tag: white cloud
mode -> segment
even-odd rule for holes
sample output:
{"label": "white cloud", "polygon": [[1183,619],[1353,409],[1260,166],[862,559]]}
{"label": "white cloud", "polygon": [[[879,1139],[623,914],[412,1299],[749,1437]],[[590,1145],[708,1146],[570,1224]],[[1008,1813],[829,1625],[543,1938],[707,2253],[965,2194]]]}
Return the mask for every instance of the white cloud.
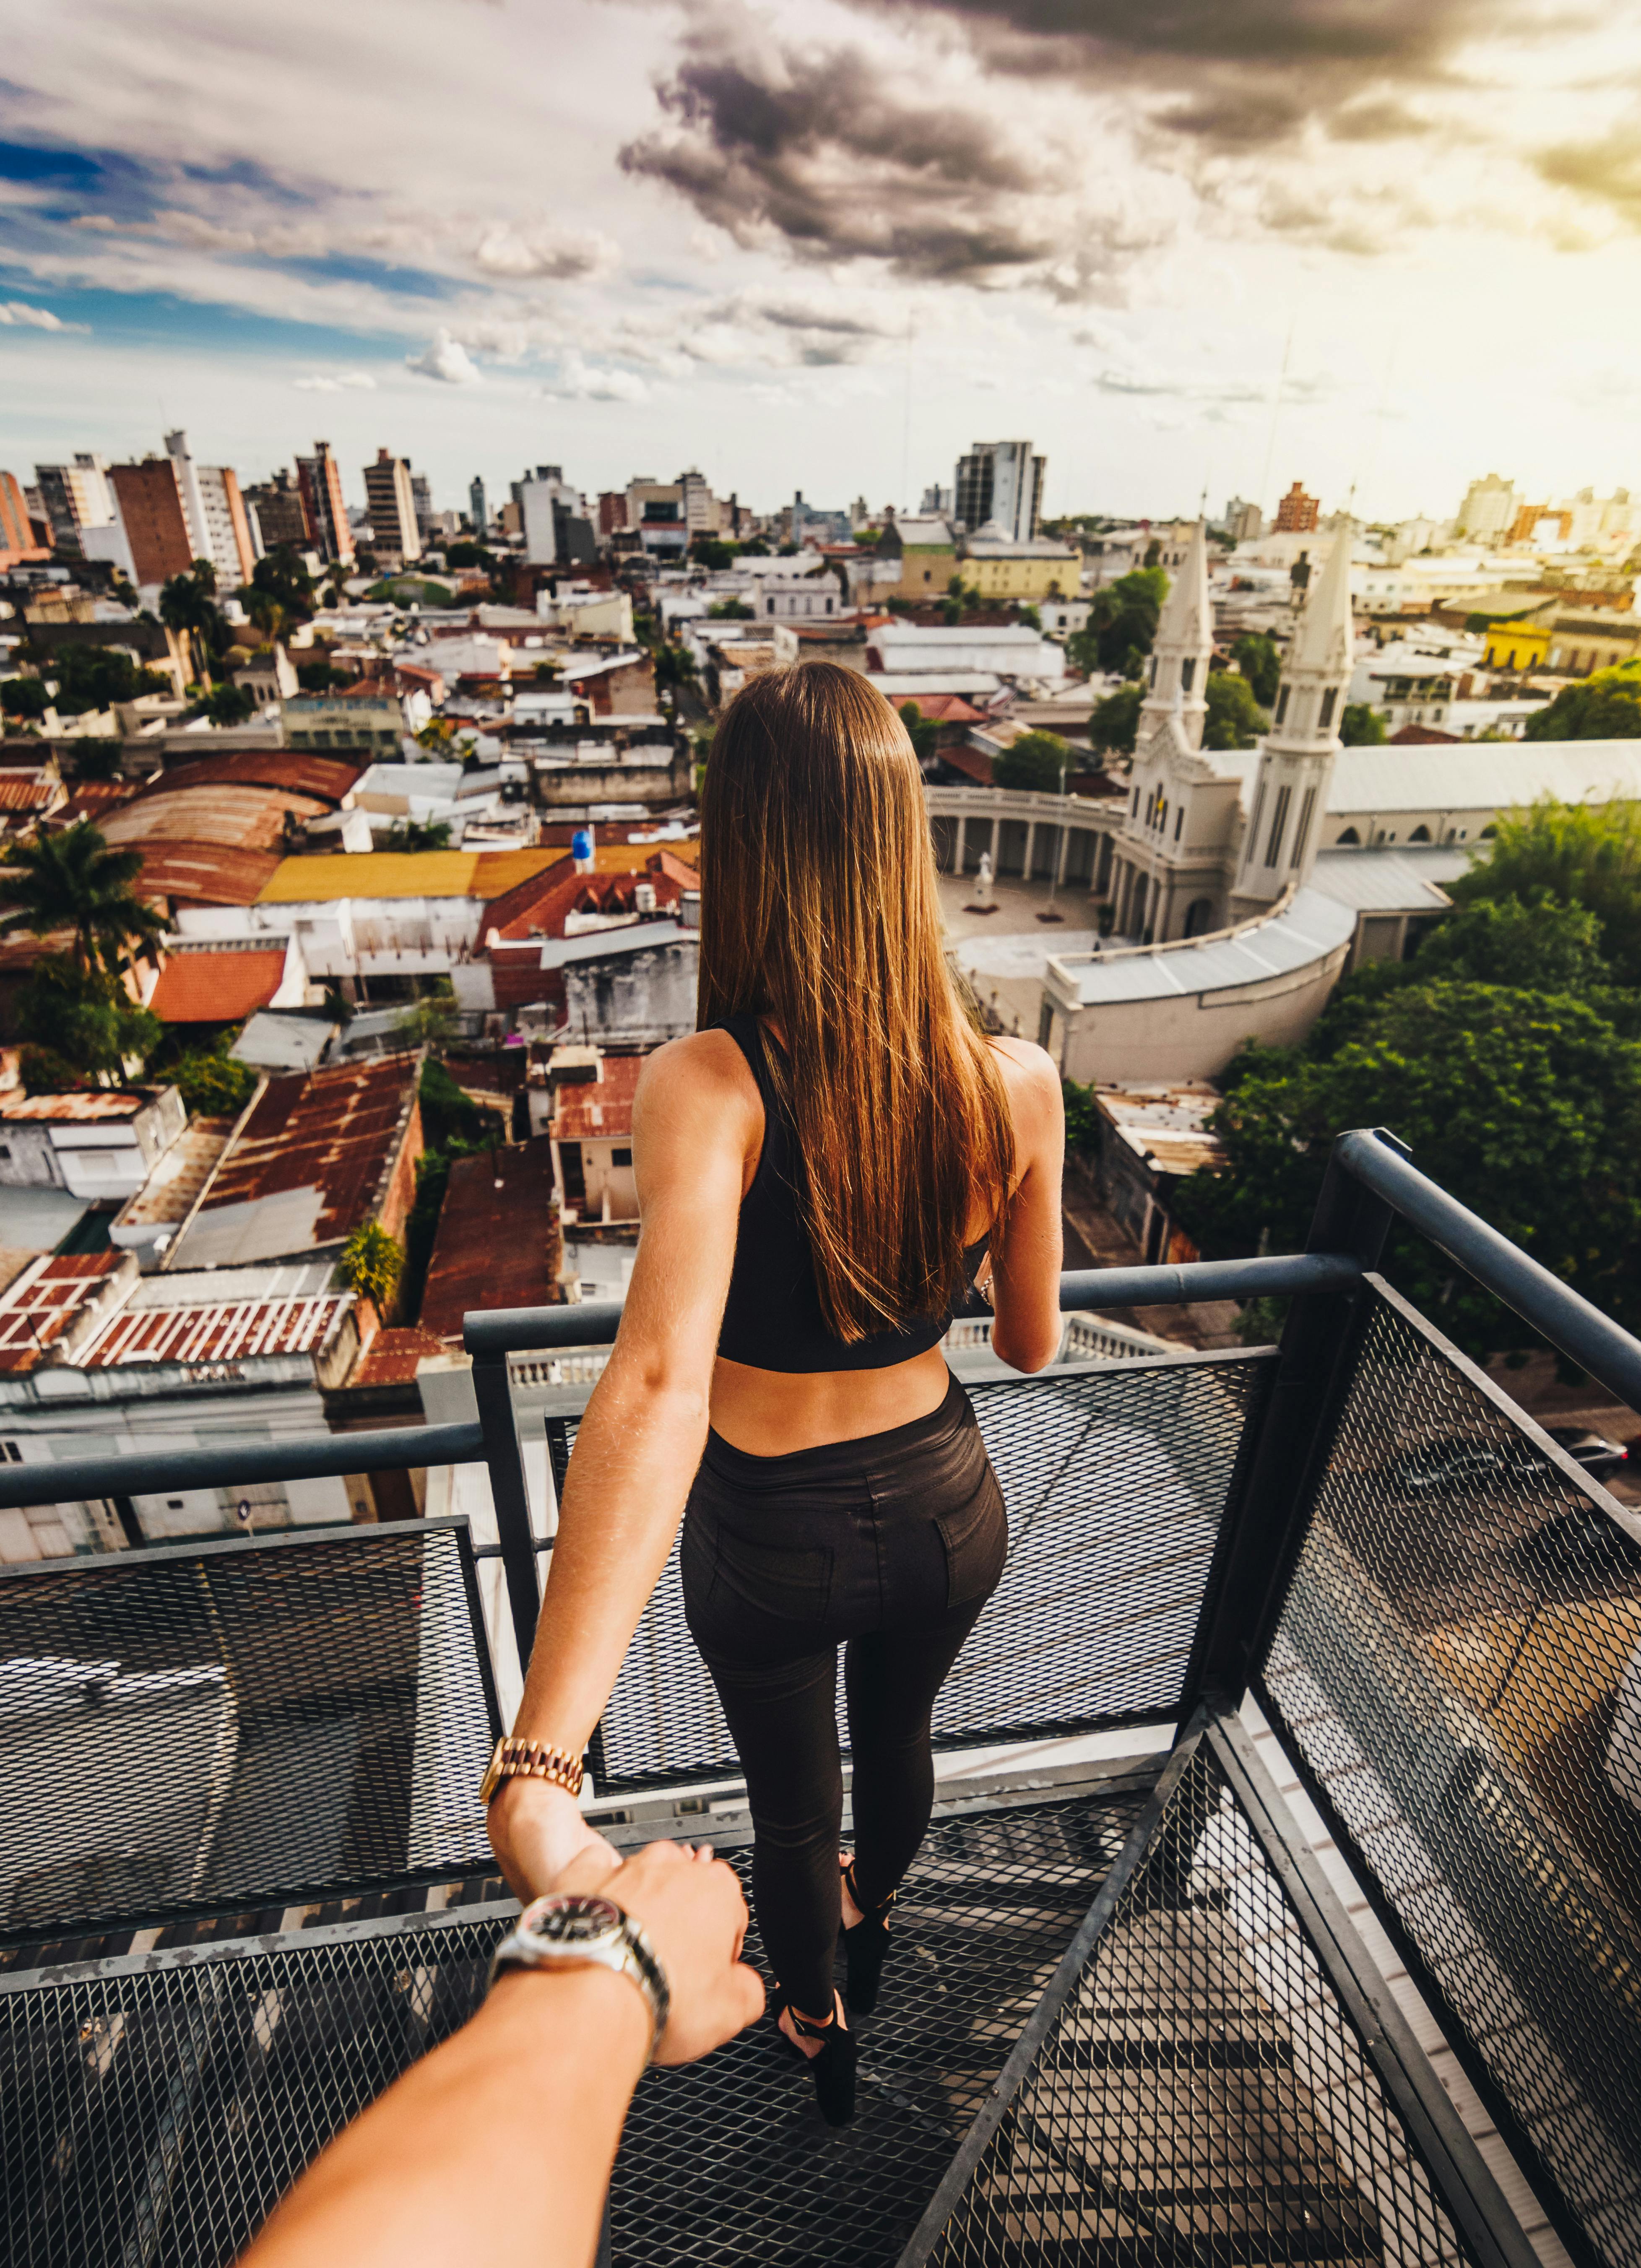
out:
{"label": "white cloud", "polygon": [[422,353],[404,357],[407,369],[451,386],[482,383],[482,374],[464,347],[446,328],[440,327],[431,342]]}
{"label": "white cloud", "polygon": [[85,329],[86,326],[66,323],[49,310],[18,301],[0,302],[0,326],[13,326],[54,332]]}
{"label": "white cloud", "polygon": [[511,225],[501,222],[486,231],[474,255],[476,266],[486,274],[513,279],[571,280],[606,275],[618,263],[619,248],[600,232],[567,231],[547,225]]}
{"label": "white cloud", "polygon": [[597,367],[588,364],[579,353],[571,351],[562,357],[556,375],[542,384],[541,393],[558,399],[637,403],[648,400],[650,390],[644,379],[636,372],[617,367]]}
{"label": "white cloud", "polygon": [[352,390],[375,390],[377,382],[373,377],[364,372],[352,371],[332,375],[314,374],[298,379],[294,382],[298,389],[322,393],[336,393]]}

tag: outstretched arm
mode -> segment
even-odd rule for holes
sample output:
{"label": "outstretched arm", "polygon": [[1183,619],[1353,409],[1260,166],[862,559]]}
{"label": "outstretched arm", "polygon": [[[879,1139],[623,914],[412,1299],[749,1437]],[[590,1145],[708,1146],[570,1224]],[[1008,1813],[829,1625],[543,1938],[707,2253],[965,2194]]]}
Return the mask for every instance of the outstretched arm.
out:
{"label": "outstretched arm", "polygon": [[[536,1639],[514,1734],[579,1754],[598,1722],[643,1609],[666,1560],[706,1440],[712,1368],[732,1263],[746,1164],[761,1132],[757,1096],[732,1039],[714,1031],[667,1045],[649,1060],[639,1085],[634,1118],[634,1160],[642,1224],[633,1276],[611,1359],[589,1399],[569,1469]],[[489,1838],[510,1884],[522,1898],[534,1895],[592,1837],[572,1799],[544,1781],[504,1782],[489,1808]]]}

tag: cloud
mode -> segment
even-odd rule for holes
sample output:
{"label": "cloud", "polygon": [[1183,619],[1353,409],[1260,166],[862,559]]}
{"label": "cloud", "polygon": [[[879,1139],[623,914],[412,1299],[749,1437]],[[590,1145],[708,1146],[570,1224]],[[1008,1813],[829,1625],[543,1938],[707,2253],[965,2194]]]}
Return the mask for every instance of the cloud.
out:
{"label": "cloud", "polygon": [[29,328],[51,332],[84,331],[87,326],[66,323],[49,310],[19,301],[0,302],[0,326]]}
{"label": "cloud", "polygon": [[1536,160],[1537,169],[1547,183],[1573,190],[1585,198],[1605,207],[1631,228],[1641,228],[1641,122],[1631,120],[1598,139],[1559,145],[1540,151]]}
{"label": "cloud", "polygon": [[474,256],[475,265],[487,275],[517,280],[535,279],[563,281],[598,276],[609,272],[619,261],[618,247],[598,232],[578,232],[542,225],[517,226],[501,222],[490,227],[481,239]]}
{"label": "cloud", "polygon": [[352,390],[375,390],[377,382],[373,377],[364,372],[352,371],[332,375],[314,374],[298,379],[294,382],[298,389],[323,393],[337,393]]}
{"label": "cloud", "polygon": [[542,384],[541,392],[551,398],[632,403],[648,400],[651,389],[640,374],[617,367],[596,367],[588,364],[579,353],[572,351],[562,357],[556,373]]}
{"label": "cloud", "polygon": [[445,384],[466,385],[482,383],[482,374],[464,347],[447,328],[440,327],[430,344],[419,354],[405,357],[405,366],[411,371]]}

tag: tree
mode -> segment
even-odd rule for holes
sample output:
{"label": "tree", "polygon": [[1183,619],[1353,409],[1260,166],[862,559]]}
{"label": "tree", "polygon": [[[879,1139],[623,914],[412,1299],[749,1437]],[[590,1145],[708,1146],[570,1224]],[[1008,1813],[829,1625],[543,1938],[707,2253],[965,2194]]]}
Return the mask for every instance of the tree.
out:
{"label": "tree", "polygon": [[384,1324],[404,1267],[404,1254],[399,1244],[378,1221],[367,1220],[354,1230],[343,1245],[339,1265],[343,1282],[360,1297],[369,1301]]}
{"label": "tree", "polygon": [[924,719],[918,703],[909,700],[901,705],[898,712],[907,730],[920,765],[931,762],[938,752],[938,726],[935,721]]}
{"label": "tree", "polygon": [[1281,655],[1274,640],[1265,634],[1247,633],[1238,638],[1233,649],[1233,657],[1252,691],[1254,698],[1262,708],[1269,709],[1274,703],[1281,674]]}
{"label": "tree", "polygon": [[298,664],[296,674],[298,684],[303,691],[318,694],[326,692],[335,686],[342,685],[350,681],[347,674],[325,660]]}
{"label": "tree", "polygon": [[1137,679],[1150,652],[1168,588],[1167,574],[1160,566],[1151,564],[1120,578],[1094,594],[1085,628],[1067,639],[1068,657],[1086,674],[1115,671]]}
{"label": "tree", "polygon": [[993,760],[993,782],[1001,787],[1057,793],[1062,791],[1063,779],[1076,767],[1069,744],[1057,734],[1041,731],[1023,733]]}
{"label": "tree", "polygon": [[42,717],[53,703],[45,681],[38,677],[18,676],[6,679],[0,686],[0,707],[7,715],[22,719],[33,719]]}
{"label": "tree", "polygon": [[214,686],[191,707],[189,715],[207,717],[213,726],[225,729],[247,721],[256,713],[257,702],[248,688],[226,682]]}
{"label": "tree", "polygon": [[1618,984],[1641,988],[1641,805],[1624,801],[1596,806],[1564,804],[1547,796],[1528,809],[1505,814],[1498,821],[1489,854],[1447,886],[1459,904],[1514,897],[1528,904],[1547,899],[1586,909],[1600,925],[1600,950]]}
{"label": "tree", "polygon": [[185,1053],[166,1072],[190,1113],[223,1117],[237,1117],[255,1091],[258,1078],[254,1069],[219,1049],[210,1051],[196,1049]]}
{"label": "tree", "polygon": [[712,536],[698,535],[690,545],[690,556],[695,563],[710,571],[723,571],[730,567],[737,555],[735,547]]}
{"label": "tree", "polygon": [[425,851],[446,850],[450,847],[452,831],[449,823],[439,821],[421,821],[412,819],[394,821],[386,835],[384,848],[392,851]]}
{"label": "tree", "polygon": [[166,926],[158,912],[134,889],[143,870],[142,854],[134,850],[112,850],[94,824],[85,821],[52,833],[39,831],[29,840],[12,844],[0,861],[0,936],[27,931],[42,939],[68,930],[73,936],[72,958],[83,972],[117,967],[130,940],[158,939]]}
{"label": "tree", "polygon": [[1137,681],[1096,703],[1090,719],[1090,737],[1093,747],[1099,752],[1115,751],[1131,755],[1135,750],[1138,720],[1145,688]]}
{"label": "tree", "polygon": [[77,738],[73,749],[73,777],[77,781],[113,782],[121,777],[122,742],[117,739],[89,737]]}
{"label": "tree", "polygon": [[482,568],[488,573],[493,573],[497,564],[496,554],[481,542],[456,540],[447,545],[444,555],[446,567],[452,569]]}
{"label": "tree", "polygon": [[394,1032],[408,1048],[426,1047],[436,1049],[446,1046],[455,1033],[458,1013],[453,998],[447,991],[419,997],[394,1019]]}
{"label": "tree", "polygon": [[732,598],[709,606],[708,615],[710,619],[750,620],[754,619],[754,609],[736,598]]}
{"label": "tree", "polygon": [[70,954],[48,954],[37,961],[18,1003],[17,1023],[19,1038],[70,1067],[75,1079],[92,1078],[103,1084],[121,1084],[132,1063],[141,1065],[160,1043],[164,1028],[151,1012],[133,1001],[118,979],[99,966],[82,967]]}
{"label": "tree", "polygon": [[1385,719],[1366,703],[1346,703],[1341,718],[1340,739],[1343,746],[1377,745],[1384,743],[1387,738]]}
{"label": "tree", "polygon": [[58,685],[54,704],[61,716],[84,715],[101,710],[114,703],[131,701],[144,693],[169,691],[171,680],[163,674],[142,669],[122,648],[70,644],[52,653],[36,655],[35,665]]}
{"label": "tree", "polygon": [[1581,682],[1564,687],[1546,708],[1527,718],[1523,737],[1531,740],[1576,740],[1606,738],[1641,738],[1641,660],[1633,660],[1595,672]]}
{"label": "tree", "polygon": [[1259,708],[1247,677],[1229,672],[1211,672],[1205,688],[1206,714],[1203,746],[1214,751],[1251,747],[1259,736],[1269,729],[1269,718]]}
{"label": "tree", "polygon": [[1019,607],[1018,618],[1020,623],[1041,632],[1043,627],[1040,612],[1036,605],[1027,604]]}
{"label": "tree", "polygon": [[[1630,1329],[1641,1322],[1641,1049],[1598,1012],[1566,994],[1441,979],[1399,985],[1353,1036],[1297,1049],[1247,1048],[1226,1076],[1230,1092],[1211,1122],[1227,1151],[1222,1171],[1193,1174],[1178,1190],[1179,1216],[1203,1251],[1218,1256],[1300,1248],[1335,1135],[1347,1127],[1383,1124],[1410,1144],[1418,1167]],[[1390,1278],[1473,1354],[1532,1343],[1530,1332],[1429,1244],[1399,1232],[1386,1266]]]}
{"label": "tree", "polygon": [[764,557],[770,556],[768,543],[761,538],[754,537],[740,544],[738,549],[740,556],[746,557],[756,556]]}

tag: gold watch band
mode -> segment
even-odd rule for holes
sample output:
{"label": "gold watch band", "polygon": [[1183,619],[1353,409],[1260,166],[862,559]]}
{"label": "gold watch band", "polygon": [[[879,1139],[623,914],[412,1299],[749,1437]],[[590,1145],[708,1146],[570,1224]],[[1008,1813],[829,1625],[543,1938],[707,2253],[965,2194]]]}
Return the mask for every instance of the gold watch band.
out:
{"label": "gold watch band", "polygon": [[524,1778],[544,1779],[562,1788],[574,1798],[579,1795],[585,1773],[580,1757],[552,1743],[508,1736],[497,1742],[480,1789],[481,1804],[487,1807],[504,1780]]}

